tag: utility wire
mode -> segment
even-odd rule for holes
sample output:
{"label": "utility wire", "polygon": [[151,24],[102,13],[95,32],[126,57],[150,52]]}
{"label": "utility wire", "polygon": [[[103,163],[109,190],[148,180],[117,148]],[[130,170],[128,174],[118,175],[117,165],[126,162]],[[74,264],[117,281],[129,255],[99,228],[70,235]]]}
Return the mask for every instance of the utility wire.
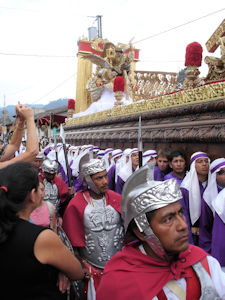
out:
{"label": "utility wire", "polygon": [[204,18],[205,18],[220,12],[224,10],[225,10],[225,8],[223,8],[219,10],[208,14],[193,20],[187,22],[177,26],[171,28],[167,30],[163,31],[160,32],[147,37],[142,39],[132,43],[135,44],[136,44],[152,38],[163,34],[179,28],[192,23]]}
{"label": "utility wire", "polygon": [[76,73],[74,73],[66,79],[64,81],[59,84],[54,88],[45,94],[35,101],[31,103],[31,105],[35,103],[40,101],[41,100],[46,97],[58,88],[60,87],[76,75]]}
{"label": "utility wire", "polygon": [[[141,42],[155,37],[166,33],[179,28],[195,22],[202,19],[210,16],[225,10],[225,8],[223,8],[221,9],[203,16],[193,20],[187,22],[171,28],[167,30],[165,30],[147,37],[137,41],[133,42],[133,44],[136,44]],[[53,58],[76,58],[76,55],[48,55],[42,54],[44,55],[38,54],[26,54],[12,53],[0,52],[0,55],[17,56],[34,57]]]}

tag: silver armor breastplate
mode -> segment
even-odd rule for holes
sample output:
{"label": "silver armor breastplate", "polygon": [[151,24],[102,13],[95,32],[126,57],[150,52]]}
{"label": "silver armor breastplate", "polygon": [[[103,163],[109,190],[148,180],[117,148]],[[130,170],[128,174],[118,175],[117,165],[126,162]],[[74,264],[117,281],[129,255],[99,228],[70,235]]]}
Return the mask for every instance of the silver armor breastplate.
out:
{"label": "silver armor breastplate", "polygon": [[109,205],[102,207],[94,207],[90,204],[88,204],[85,209],[84,214],[85,243],[85,247],[80,248],[80,255],[85,259],[92,265],[102,269],[104,269],[106,263],[117,251],[121,250],[123,241],[123,228],[121,224],[121,219],[120,215],[113,207]]}
{"label": "silver armor breastplate", "polygon": [[49,201],[56,207],[57,207],[59,203],[58,188],[56,184],[53,184],[53,185],[45,179],[44,178],[45,190],[45,194],[44,199],[45,201]]}
{"label": "silver armor breastplate", "polygon": [[192,266],[196,273],[199,279],[201,287],[201,298],[200,296],[199,300],[219,300],[221,299],[218,294],[216,290],[212,280],[207,271],[205,270],[200,262],[198,262]]}

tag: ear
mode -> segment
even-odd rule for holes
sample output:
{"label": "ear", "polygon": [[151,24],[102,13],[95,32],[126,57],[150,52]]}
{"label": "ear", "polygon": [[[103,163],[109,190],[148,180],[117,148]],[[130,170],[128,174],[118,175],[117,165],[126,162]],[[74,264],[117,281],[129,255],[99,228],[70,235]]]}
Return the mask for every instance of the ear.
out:
{"label": "ear", "polygon": [[145,235],[142,231],[141,233],[137,227],[133,229],[133,230],[135,234],[138,238],[139,240],[144,241],[145,241]]}
{"label": "ear", "polygon": [[36,194],[36,190],[33,188],[30,193],[30,200],[32,203],[36,202],[36,196],[35,198]]}

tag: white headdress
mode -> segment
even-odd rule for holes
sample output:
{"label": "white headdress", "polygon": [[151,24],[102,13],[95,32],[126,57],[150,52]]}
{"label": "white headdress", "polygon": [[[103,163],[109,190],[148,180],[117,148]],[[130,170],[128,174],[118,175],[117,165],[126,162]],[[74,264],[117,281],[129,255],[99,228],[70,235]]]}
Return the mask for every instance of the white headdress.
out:
{"label": "white headdress", "polygon": [[225,222],[225,188],[221,190],[215,199],[212,200],[212,205],[213,209],[219,216],[223,222],[224,224]]}
{"label": "white headdress", "polygon": [[[125,183],[128,178],[128,177],[132,175],[133,171],[132,170],[132,159],[131,157],[133,153],[138,153],[138,149],[137,148],[133,148],[133,150],[132,148],[129,154],[129,159],[127,163],[127,164],[124,165],[119,171],[118,175]],[[138,168],[137,166],[137,168],[136,171]]]}
{"label": "white headdress", "polygon": [[[200,191],[199,182],[197,174],[195,167],[195,163],[197,159],[202,158],[208,158],[209,163],[210,163],[210,159],[209,159],[207,154],[203,152],[195,152],[191,157],[191,161],[190,159],[191,165],[190,170],[184,178],[181,184],[181,187],[185,188],[189,193],[189,201],[190,217],[192,225],[198,220],[201,214],[201,196]],[[210,176],[210,171],[209,174]]]}
{"label": "white headdress", "polygon": [[108,170],[110,166],[110,164],[108,158],[109,158],[109,154],[113,152],[113,148],[108,148],[105,150],[104,159],[106,163],[107,169]]}
{"label": "white headdress", "polygon": [[216,174],[222,169],[220,168],[225,168],[225,158],[219,158],[215,160],[210,164],[210,168],[211,174],[209,181],[208,179],[208,183],[207,187],[204,192],[203,197],[206,202],[213,212],[214,212],[213,206],[212,205],[212,201],[217,198],[218,192],[218,191],[216,179]]}
{"label": "white headdress", "polygon": [[148,150],[144,152],[142,157],[143,161],[143,165],[145,165],[151,158],[152,157],[157,157],[157,152],[154,150]]}

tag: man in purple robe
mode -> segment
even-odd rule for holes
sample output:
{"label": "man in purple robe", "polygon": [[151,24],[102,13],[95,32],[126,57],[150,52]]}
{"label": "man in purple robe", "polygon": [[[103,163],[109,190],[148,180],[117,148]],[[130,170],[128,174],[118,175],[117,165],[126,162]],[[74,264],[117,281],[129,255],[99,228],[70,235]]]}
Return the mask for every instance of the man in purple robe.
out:
{"label": "man in purple robe", "polygon": [[206,187],[209,173],[209,165],[210,161],[207,154],[203,152],[195,152],[191,157],[191,166],[190,170],[185,177],[181,185],[181,189],[183,196],[181,203],[184,209],[184,213],[186,218],[189,230],[189,242],[198,246],[199,236],[199,227],[201,223],[201,210],[203,199],[203,193]]}
{"label": "man in purple robe", "polygon": [[130,153],[129,155],[129,159],[126,165],[123,166],[119,172],[117,177],[116,190],[117,193],[122,194],[123,187],[126,181],[129,177],[134,172],[138,169],[139,161],[138,150],[137,148],[133,148]]}
{"label": "man in purple robe", "polygon": [[[215,213],[213,226],[212,233],[211,254],[214,257],[219,261],[222,268],[225,273],[225,238],[224,240],[225,232],[225,189],[224,187],[220,192],[216,198],[212,203]],[[225,169],[224,167],[221,173],[223,177],[225,182]],[[224,185],[225,188],[225,184]]]}
{"label": "man in purple robe", "polygon": [[[201,221],[199,241],[199,246],[209,253],[214,253],[220,261],[219,257],[217,254],[217,250],[219,253],[222,245],[223,252],[225,250],[225,243],[223,246],[223,238],[221,241],[220,235],[224,231],[220,229],[224,227],[223,222],[219,215],[220,215],[220,210],[217,209],[217,204],[215,207],[215,203],[219,202],[221,200],[216,200],[219,193],[225,186],[225,158],[218,158],[212,162],[210,166],[211,174],[210,178],[208,182],[208,185],[203,195],[204,200],[202,204],[201,217]],[[212,231],[213,233],[213,246],[212,244]],[[224,263],[225,261],[225,255],[224,257]],[[214,248],[212,252],[212,247]]]}
{"label": "man in purple robe", "polygon": [[176,179],[179,185],[180,186],[185,176],[186,166],[186,159],[185,154],[179,151],[172,151],[169,156],[169,165],[172,170],[171,172],[166,175],[165,174],[164,180],[170,179],[172,178]]}
{"label": "man in purple robe", "polygon": [[123,154],[123,151],[120,149],[116,149],[112,151],[111,164],[111,166],[109,168],[107,173],[108,177],[108,185],[109,189],[115,191],[116,181],[116,169],[117,165],[116,165],[118,161],[119,161]]}
{"label": "man in purple robe", "polygon": [[156,161],[157,165],[154,170],[154,180],[159,181],[164,181],[164,179],[165,175],[169,173],[170,170],[169,165],[169,154],[170,154],[169,150],[165,149],[164,150],[160,150],[158,151],[158,155]]}

